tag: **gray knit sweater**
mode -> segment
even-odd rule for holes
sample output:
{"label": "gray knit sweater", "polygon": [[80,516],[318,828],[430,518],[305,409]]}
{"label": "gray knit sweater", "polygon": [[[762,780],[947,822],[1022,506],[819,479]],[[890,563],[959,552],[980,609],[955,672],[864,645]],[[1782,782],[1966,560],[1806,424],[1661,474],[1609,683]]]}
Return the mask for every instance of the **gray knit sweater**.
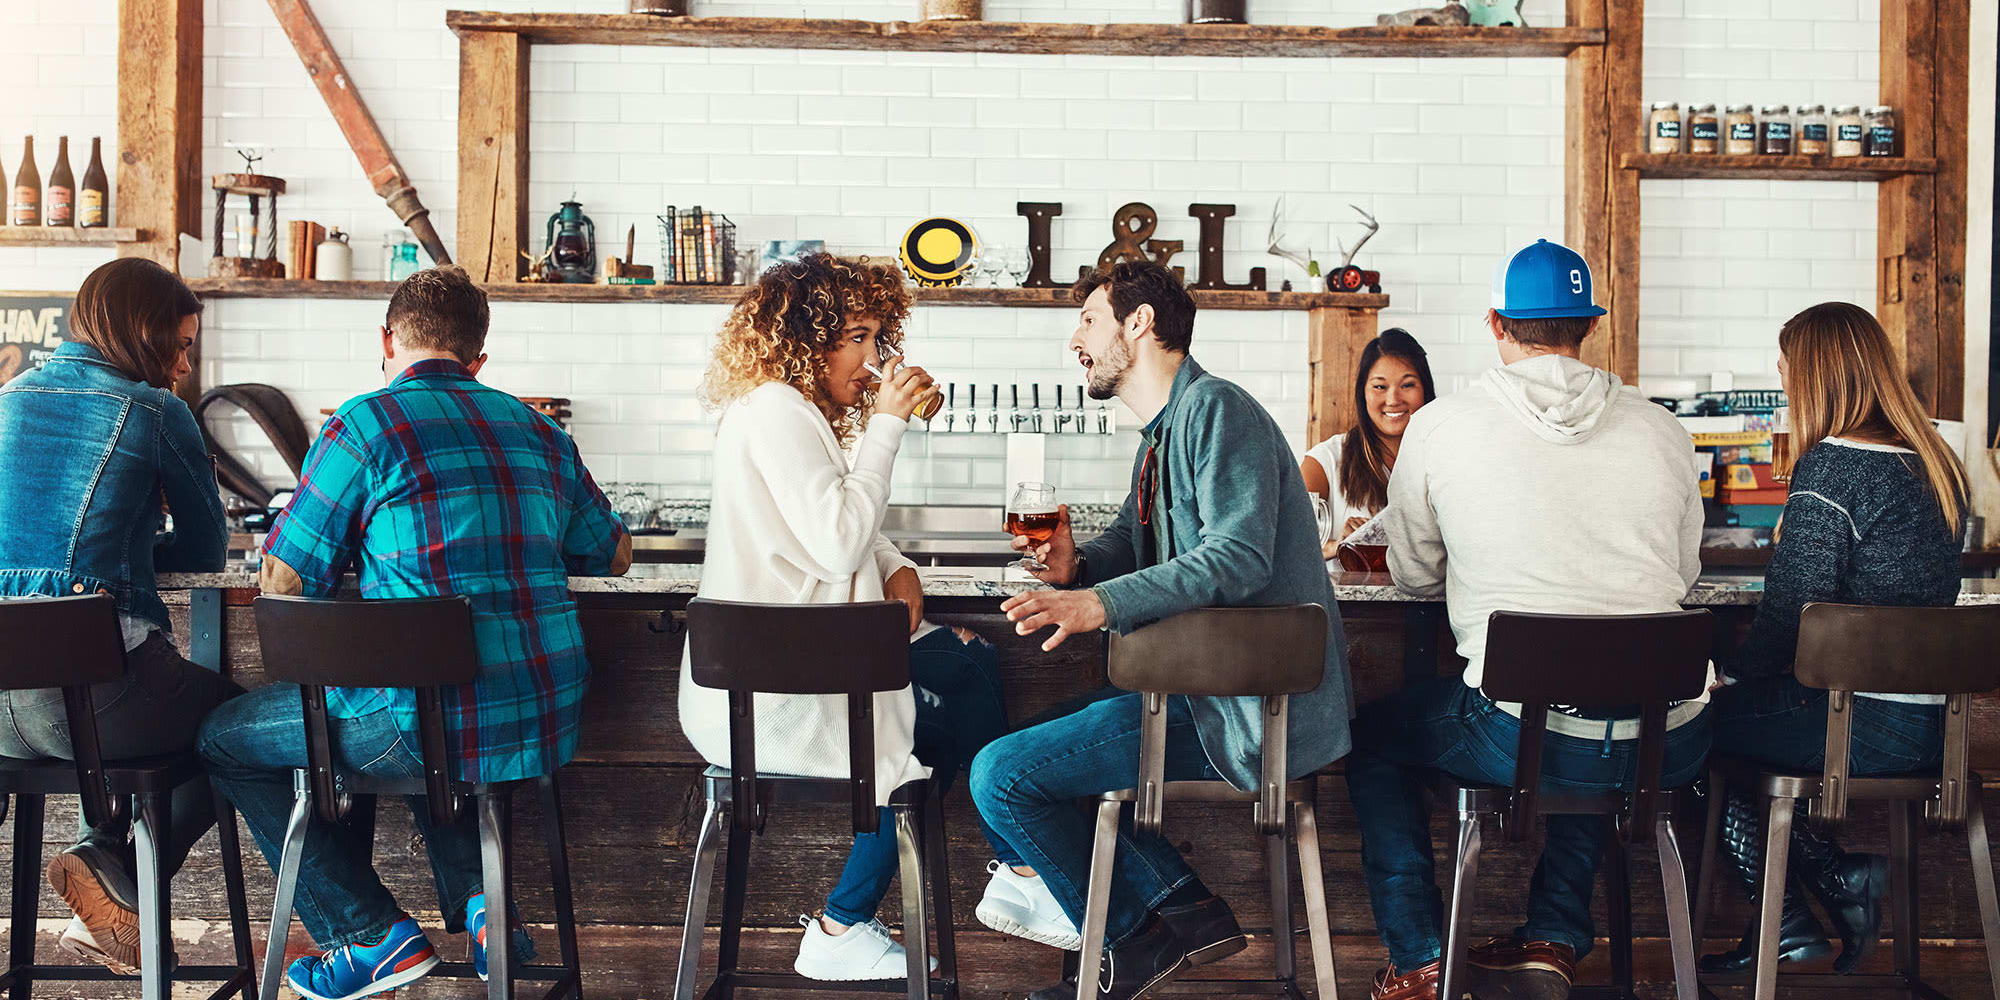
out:
{"label": "gray knit sweater", "polygon": [[1803,605],[1815,601],[1888,606],[1950,606],[1960,591],[1960,538],[1949,529],[1913,451],[1828,437],[1811,448],[1796,462],[1777,547],[1766,573],[1765,590],[1749,635],[1726,669],[1737,680],[1790,673],[1795,655]]}

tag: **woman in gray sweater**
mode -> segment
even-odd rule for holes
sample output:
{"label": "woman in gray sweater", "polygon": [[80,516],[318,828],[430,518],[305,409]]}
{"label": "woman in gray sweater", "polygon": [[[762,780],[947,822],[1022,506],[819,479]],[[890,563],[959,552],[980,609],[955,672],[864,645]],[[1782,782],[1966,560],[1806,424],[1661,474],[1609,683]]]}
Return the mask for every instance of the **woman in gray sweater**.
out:
{"label": "woman in gray sweater", "polygon": [[[1858,305],[1836,302],[1812,306],[1787,321],[1780,334],[1780,372],[1791,407],[1791,435],[1798,456],[1761,604],[1746,642],[1722,665],[1727,685],[1713,695],[1714,750],[1782,767],[1815,770],[1824,766],[1827,694],[1801,684],[1792,673],[1802,608],[1811,601],[1900,606],[1949,606],[1960,591],[1959,555],[1968,493],[1966,471],[1924,415],[1877,320]],[[1801,887],[1817,896],[1844,943],[1835,971],[1851,972],[1878,938],[1888,869],[1881,856],[1850,854],[1802,824],[1794,828],[1779,955],[1781,961],[1818,957],[1832,951],[1824,932],[1806,904]],[[1859,693],[1854,701],[1851,770],[1856,775],[1896,773],[1937,767],[1942,747],[1942,697]],[[1762,823],[1748,795],[1730,794],[1722,832],[1724,855],[1754,900],[1762,874]],[[1746,968],[1754,961],[1755,917],[1738,948],[1701,960],[1707,972]]]}

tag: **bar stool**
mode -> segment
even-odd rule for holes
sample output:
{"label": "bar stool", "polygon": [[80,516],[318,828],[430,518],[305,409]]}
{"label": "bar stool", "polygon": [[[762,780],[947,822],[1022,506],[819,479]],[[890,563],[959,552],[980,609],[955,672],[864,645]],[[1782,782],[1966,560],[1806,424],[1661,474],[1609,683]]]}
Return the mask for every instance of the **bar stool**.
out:
{"label": "bar stool", "polygon": [[[850,804],[854,833],[876,833],[880,822],[874,779],[873,694],[908,688],[908,608],[898,601],[808,605],[751,604],[695,598],[686,609],[692,678],[698,686],[729,691],[731,767],[710,766],[705,773],[706,806],[691,880],[675,984],[675,1000],[692,1000],[724,812],[729,816],[718,975],[703,996],[708,1000],[729,1000],[738,988],[806,989],[905,994],[911,1000],[925,1000],[933,991],[954,1000],[958,994],[941,793],[930,779],[910,780],[894,791],[889,802],[897,827],[907,979],[827,983],[790,973],[741,970],[739,960],[752,838],[761,835],[775,803]],[[757,770],[754,697],[759,694],[846,695],[848,709],[849,778],[821,778],[762,773]],[[930,977],[926,926],[933,918],[938,939],[939,977]],[[932,899],[925,899],[926,875]]]}
{"label": "bar stool", "polygon": [[[1765,804],[1766,840],[1758,945],[1752,995],[1757,1000],[1771,1000],[1779,984],[1823,990],[1842,988],[1906,990],[1920,996],[1941,997],[1919,974],[1918,811],[1935,831],[1964,829],[1969,847],[1993,994],[2000,997],[2000,902],[1983,810],[1980,775],[1970,770],[1968,756],[1971,726],[1970,696],[2000,687],[2000,606],[1934,607],[1880,607],[1809,602],[1802,611],[1794,672],[1801,685],[1828,690],[1825,764],[1821,772],[1787,771],[1720,754],[1711,761],[1711,794],[1699,882],[1701,903],[1695,926],[1698,937],[1711,908],[1723,798],[1730,783],[1751,787]],[[1894,974],[1846,975],[1778,973],[1776,949],[1797,799],[1809,799],[1808,815],[1824,830],[1845,822],[1851,799],[1881,800],[1890,803],[1890,913],[1894,922]],[[1850,777],[1849,759],[1854,691],[1941,695],[1946,697],[1943,757],[1939,771],[1875,777]],[[1747,977],[1739,973],[1704,977],[1708,983],[1740,985]]]}
{"label": "bar stool", "polygon": [[[1334,967],[1314,811],[1314,777],[1287,780],[1288,696],[1313,691],[1322,682],[1326,652],[1327,610],[1312,604],[1279,607],[1195,609],[1109,639],[1107,673],[1114,687],[1143,694],[1137,787],[1099,795],[1081,947],[1074,957],[1079,1000],[1096,999],[1122,806],[1132,802],[1134,830],[1141,834],[1159,834],[1165,801],[1252,802],[1252,817],[1265,844],[1273,920],[1274,976],[1268,979],[1187,983],[1192,992],[1213,992],[1228,988],[1305,999],[1297,981],[1288,849],[1297,849],[1318,997],[1336,1000]],[[1164,780],[1168,697],[1176,695],[1262,698],[1262,772],[1258,789],[1243,792],[1221,780],[1171,781]]]}
{"label": "bar stool", "polygon": [[[0,601],[0,671],[0,691],[62,688],[74,760],[0,760],[0,796],[11,794],[16,802],[8,969],[0,981],[12,1000],[28,1000],[35,982],[114,981],[125,977],[104,967],[40,965],[35,960],[45,801],[47,795],[78,795],[83,815],[94,825],[126,816],[137,799],[134,836],[139,871],[134,873],[138,896],[142,996],[147,1000],[167,1000],[177,979],[219,979],[224,982],[208,996],[215,1000],[239,991],[249,1000],[255,981],[235,813],[225,798],[216,795],[217,826],[236,964],[168,967],[171,884],[160,868],[159,839],[171,830],[171,794],[190,781],[207,780],[194,751],[107,762],[103,759],[91,685],[119,680],[126,672],[125,651],[114,598],[102,594]],[[5,799],[0,797],[0,822],[5,820]]]}
{"label": "bar stool", "polygon": [[[447,732],[440,687],[472,684],[480,672],[469,603],[462,597],[351,601],[261,595],[253,603],[266,677],[301,685],[309,767],[294,771],[295,802],[284,837],[264,966],[262,1000],[275,1000],[285,967],[286,947],[305,836],[316,812],[320,822],[343,823],[357,799],[386,795],[423,796],[434,823],[454,823],[469,809],[477,814],[489,927],[488,993],[492,1000],[512,1000],[515,979],[552,983],[544,998],[581,1000],[581,977],[559,788],[555,773],[524,781],[477,783],[464,781]],[[395,779],[337,770],[326,702],[326,687],[415,689],[423,778]],[[542,808],[562,964],[516,964],[511,948],[511,796],[519,785],[535,784]],[[470,979],[477,974],[470,962],[442,962],[433,975]]]}
{"label": "bar stool", "polygon": [[[1483,817],[1497,817],[1505,840],[1523,842],[1539,815],[1596,815],[1612,820],[1604,854],[1613,982],[1609,988],[1572,987],[1571,996],[1607,995],[1627,1000],[1634,998],[1630,850],[1652,833],[1660,860],[1677,1000],[1693,1000],[1696,988],[1694,943],[1685,870],[1672,821],[1675,794],[1661,787],[1669,706],[1704,694],[1713,617],[1704,609],[1654,614],[1614,616],[1570,616],[1498,611],[1489,617],[1482,689],[1490,699],[1522,704],[1513,786],[1474,785],[1441,774],[1439,795],[1456,801],[1459,818],[1458,844],[1440,997],[1459,997],[1465,990]],[[1549,708],[1555,704],[1639,718],[1639,751],[1630,791],[1582,793],[1543,790],[1542,763]]]}

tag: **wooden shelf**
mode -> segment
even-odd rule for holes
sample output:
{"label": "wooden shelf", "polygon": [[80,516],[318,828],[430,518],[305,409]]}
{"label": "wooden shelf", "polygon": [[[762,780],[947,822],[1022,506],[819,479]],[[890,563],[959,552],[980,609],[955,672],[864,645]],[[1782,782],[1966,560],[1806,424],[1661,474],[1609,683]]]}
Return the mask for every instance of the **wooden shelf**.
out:
{"label": "wooden shelf", "polygon": [[135,228],[95,228],[89,229],[61,227],[0,226],[0,247],[113,247],[122,244],[138,242],[144,238],[143,232]]}
{"label": "wooden shelf", "polygon": [[1603,28],[1393,27],[1336,27],[1297,25],[1080,24],[978,21],[919,22],[727,17],[664,17],[624,14],[513,13],[448,10],[445,23],[462,36],[471,32],[513,33],[540,44],[597,44],[695,47],[1231,57],[1562,57],[1578,47],[1604,45]]}
{"label": "wooden shelf", "polygon": [[1935,174],[1938,168],[1937,160],[1929,158],[1890,157],[1862,157],[1840,158],[1800,156],[1669,154],[1625,153],[1621,160],[1621,168],[1638,171],[1642,178],[1661,179],[1746,179],[1836,181],[1879,181],[1910,174]]}
{"label": "wooden shelf", "polygon": [[[507,284],[482,284],[491,300],[584,303],[731,304],[741,296],[745,286],[654,285],[646,286],[517,283]],[[248,298],[389,299],[397,283],[378,281],[336,282],[246,278],[205,278],[188,281],[191,288],[205,298]],[[1193,295],[1199,308],[1226,311],[1307,311],[1320,308],[1378,310],[1388,306],[1388,295],[1361,294],[1194,290]],[[917,288],[912,296],[922,304],[1030,308],[1075,308],[1066,288]]]}

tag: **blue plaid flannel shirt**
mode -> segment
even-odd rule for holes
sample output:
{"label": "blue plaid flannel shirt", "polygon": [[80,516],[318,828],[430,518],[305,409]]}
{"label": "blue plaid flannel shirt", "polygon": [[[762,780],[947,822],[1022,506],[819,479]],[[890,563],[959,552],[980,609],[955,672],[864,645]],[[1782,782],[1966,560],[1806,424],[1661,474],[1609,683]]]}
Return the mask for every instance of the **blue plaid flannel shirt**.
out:
{"label": "blue plaid flannel shirt", "polygon": [[[444,689],[445,716],[465,780],[513,781],[550,772],[573,756],[588,671],[583,637],[567,576],[607,574],[624,530],[566,433],[513,396],[476,382],[466,367],[448,359],[413,363],[389,388],[352,399],[329,418],[307,455],[297,493],[276,521],[263,549],[299,573],[305,597],[332,597],[351,561],[364,599],[462,595],[470,601],[482,670],[474,685]],[[415,739],[415,699],[411,690],[339,688],[329,690],[329,712],[350,719],[385,709]]]}

